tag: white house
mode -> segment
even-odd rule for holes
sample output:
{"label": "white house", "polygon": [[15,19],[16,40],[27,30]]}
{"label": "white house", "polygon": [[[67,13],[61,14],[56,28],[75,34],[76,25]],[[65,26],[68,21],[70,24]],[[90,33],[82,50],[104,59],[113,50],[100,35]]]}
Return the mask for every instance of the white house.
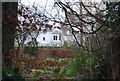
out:
{"label": "white house", "polygon": [[[44,32],[42,30],[40,31],[38,36],[36,40],[39,47],[40,46],[60,46],[64,45],[64,41],[67,41],[69,43],[76,41],[75,40],[73,36],[74,35],[71,35],[70,31],[66,29],[65,31],[61,29],[59,28],[61,27],[54,27],[50,30],[49,28],[48,31]],[[32,44],[32,40],[31,36],[28,36],[24,43],[25,47],[26,45],[30,45],[31,42]],[[18,44],[19,43],[15,42],[15,46],[18,46]],[[44,31],[44,28],[43,29]],[[33,34],[34,36],[34,33]],[[77,34],[76,35],[77,37]]]}
{"label": "white house", "polygon": [[61,30],[57,28],[54,28],[50,31],[48,31],[45,33],[41,31],[37,38],[38,46],[61,46],[63,42],[62,39],[62,31]]}

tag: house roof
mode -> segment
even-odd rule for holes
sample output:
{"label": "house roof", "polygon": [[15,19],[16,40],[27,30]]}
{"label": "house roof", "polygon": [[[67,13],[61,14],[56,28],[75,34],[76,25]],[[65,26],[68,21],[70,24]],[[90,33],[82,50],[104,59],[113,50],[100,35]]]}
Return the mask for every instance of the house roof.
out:
{"label": "house roof", "polygon": [[61,34],[62,33],[60,29],[56,28],[54,30],[53,28],[52,34]]}

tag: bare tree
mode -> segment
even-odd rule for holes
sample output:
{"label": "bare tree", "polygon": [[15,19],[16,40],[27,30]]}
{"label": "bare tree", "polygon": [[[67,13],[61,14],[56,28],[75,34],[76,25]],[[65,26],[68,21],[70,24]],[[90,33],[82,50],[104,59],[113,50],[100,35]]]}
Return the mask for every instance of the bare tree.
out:
{"label": "bare tree", "polygon": [[[30,46],[35,47],[34,49],[38,50],[36,49],[38,45],[37,39],[38,35],[42,32],[47,32],[48,29],[49,31],[52,27],[52,25],[48,24],[49,20],[46,16],[44,12],[40,11],[38,7],[41,7],[37,5],[34,5],[36,4],[30,5],[33,7],[23,5],[22,3],[19,3],[19,7],[17,8],[19,8],[18,13],[19,23],[17,27],[16,40],[16,42],[15,42],[19,48],[18,48],[19,54],[17,55],[19,55],[23,53],[24,49],[19,49],[20,48],[24,48],[24,46],[28,45],[26,46],[32,45]],[[32,50],[34,51],[36,50]]]}
{"label": "bare tree", "polygon": [[[118,50],[120,45],[118,43],[117,45],[117,41],[120,39],[118,37],[120,36],[118,31],[120,27],[118,22],[119,20],[119,10],[120,2],[110,3],[112,2],[104,2],[100,5],[102,5],[106,7],[105,9],[100,9],[100,7],[96,4],[98,3],[90,4],[82,2],[79,2],[84,10],[86,12],[82,14],[79,13],[75,10],[73,8],[68,2],[56,1],[55,4],[56,4],[60,7],[58,8],[62,8],[65,14],[66,22],[62,22],[65,23],[67,24],[65,25],[69,25],[70,29],[71,28],[73,36],[75,37],[77,44],[85,50],[87,50],[91,52],[95,45],[95,44],[100,47],[96,49],[100,49],[100,48],[105,51],[103,55],[104,56],[106,61],[104,65],[106,65],[101,68],[102,71],[103,68],[107,71],[104,73],[105,72],[101,72],[103,76],[101,77],[104,79],[111,79],[109,78],[115,79],[119,79],[118,74],[119,76],[119,69],[118,71],[119,65],[118,67],[119,61],[120,60],[116,58],[116,55],[119,55],[119,51]],[[75,36],[73,32],[74,32],[74,28],[77,28],[80,32],[84,34],[86,38],[84,39],[87,39],[88,43],[86,47],[80,44]],[[76,17],[74,18],[78,19],[74,21],[73,22],[69,15],[69,13],[70,13]],[[91,11],[90,12],[90,8],[94,8],[97,12],[95,13]],[[78,21],[79,23],[77,24],[74,22]],[[116,59],[116,63],[114,62]],[[108,39],[113,38],[110,40]],[[109,49],[108,50],[108,51],[105,50]],[[116,41],[116,43],[115,42],[113,41]],[[103,4],[104,3],[106,4]],[[111,32],[112,31],[114,32]]]}

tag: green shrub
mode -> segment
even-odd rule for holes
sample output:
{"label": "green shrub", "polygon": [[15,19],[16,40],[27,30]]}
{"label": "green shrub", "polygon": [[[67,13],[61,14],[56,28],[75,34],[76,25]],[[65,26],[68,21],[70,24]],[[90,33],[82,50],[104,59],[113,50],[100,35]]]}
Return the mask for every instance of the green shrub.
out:
{"label": "green shrub", "polygon": [[37,52],[37,47],[26,46],[24,49],[24,52],[32,55],[35,56]]}

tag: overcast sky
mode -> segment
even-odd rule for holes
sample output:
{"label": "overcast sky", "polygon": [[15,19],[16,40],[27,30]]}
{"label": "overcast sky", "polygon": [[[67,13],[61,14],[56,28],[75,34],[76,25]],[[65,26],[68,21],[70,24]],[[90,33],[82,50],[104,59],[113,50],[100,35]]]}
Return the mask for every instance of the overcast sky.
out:
{"label": "overcast sky", "polygon": [[[56,17],[57,19],[57,16],[62,17],[60,16],[64,17],[64,16],[63,12],[59,12],[60,14],[60,15],[56,13],[58,13],[57,10],[56,11],[54,7],[53,9],[54,0],[21,0],[21,2],[25,5],[29,6],[34,4],[34,3],[40,7],[39,10],[40,8],[41,12],[45,12],[44,11],[48,13],[46,13],[48,17],[49,15],[51,18],[51,15]],[[102,1],[100,0],[81,0],[84,1]],[[71,1],[75,1],[73,2],[78,1],[80,0],[78,0],[68,0]],[[61,0],[63,1],[65,0]],[[63,18],[62,20],[64,20]]]}
{"label": "overcast sky", "polygon": [[[41,8],[37,8],[42,12],[45,12],[45,15],[46,13],[48,17],[50,17],[55,16],[57,12],[56,11],[54,7],[53,9],[54,1],[55,0],[21,0],[21,2],[25,5],[29,6],[34,4],[35,2],[35,5],[39,5],[37,6]],[[51,21],[50,24],[52,23]],[[52,15],[53,16],[51,16],[51,15]]]}
{"label": "overcast sky", "polygon": [[21,0],[21,1],[23,4],[29,6],[27,5],[31,5],[35,4],[37,6],[38,5],[40,7],[42,7],[38,9],[44,10],[44,9],[49,12],[50,12],[51,8],[52,9],[54,2],[54,0]]}
{"label": "overcast sky", "polygon": [[[46,5],[50,5],[54,3],[54,0],[21,0],[24,4],[28,5],[29,4],[33,4],[35,2],[39,4],[44,5],[45,5],[47,1],[48,4]],[[100,2],[102,0],[82,0],[83,2],[86,1],[91,1]],[[68,0],[71,1],[80,1],[78,0]],[[63,1],[64,1],[65,0],[63,0]]]}
{"label": "overcast sky", "polygon": [[[26,5],[30,5],[34,3],[38,4],[45,7],[46,6],[48,7],[49,6],[53,5],[54,1],[55,0],[21,0],[22,3]],[[47,4],[48,5],[46,5],[46,4]]]}

